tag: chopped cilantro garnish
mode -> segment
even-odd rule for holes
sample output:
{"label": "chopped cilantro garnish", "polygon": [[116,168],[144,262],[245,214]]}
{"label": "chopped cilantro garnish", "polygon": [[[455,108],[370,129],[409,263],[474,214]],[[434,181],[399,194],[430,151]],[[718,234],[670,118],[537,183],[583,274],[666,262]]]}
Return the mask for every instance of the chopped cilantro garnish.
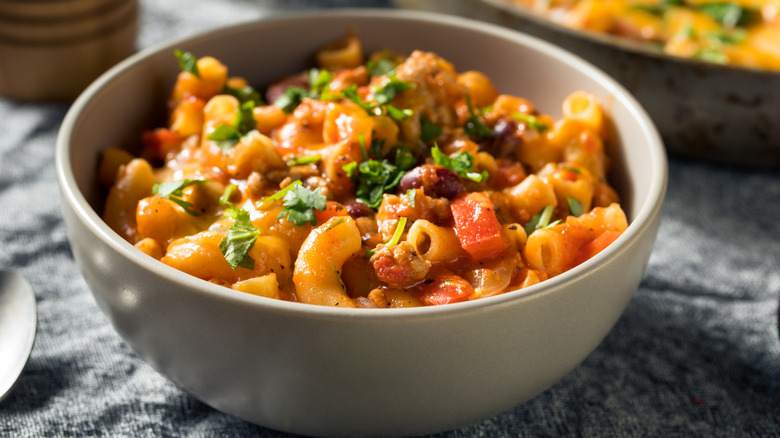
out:
{"label": "chopped cilantro garnish", "polygon": [[327,70],[311,69],[309,72],[309,82],[311,91],[311,95],[309,97],[322,100],[334,100],[339,96],[329,91],[329,86],[333,79],[333,74]]}
{"label": "chopped cilantro garnish", "polygon": [[745,7],[735,2],[712,2],[698,5],[698,9],[725,27],[731,28],[739,26],[743,27],[748,25],[757,19],[758,11],[751,8]]}
{"label": "chopped cilantro garnish", "polygon": [[321,154],[314,154],[306,156],[298,157],[294,157],[287,162],[288,166],[292,166],[310,164],[315,163],[321,160]]}
{"label": "chopped cilantro garnish", "polygon": [[342,169],[345,171],[348,178],[353,178],[356,174],[358,163],[353,161],[342,166]]}
{"label": "chopped cilantro garnish", "polygon": [[230,202],[230,198],[231,198],[233,193],[237,188],[238,187],[234,184],[229,184],[225,189],[219,200],[219,204],[228,206],[232,207],[234,205]]}
{"label": "chopped cilantro garnish", "polygon": [[174,50],[174,54],[178,60],[181,70],[191,74],[200,80],[200,75],[197,64],[197,59],[192,53],[188,52],[184,52],[178,49]]}
{"label": "chopped cilantro garnish", "polygon": [[223,89],[223,93],[234,96],[238,99],[240,103],[243,103],[251,101],[255,102],[256,105],[260,105],[264,104],[262,97],[259,92],[249,85],[239,88],[232,87],[225,85]]}
{"label": "chopped cilantro garnish", "polygon": [[703,48],[696,51],[692,56],[694,59],[698,59],[704,61],[717,64],[726,64],[729,62],[729,58],[721,50],[714,48]]}
{"label": "chopped cilantro garnish", "polygon": [[376,115],[375,111],[378,107],[384,113],[395,120],[402,120],[413,115],[413,111],[409,109],[401,109],[390,104],[398,94],[414,87],[414,85],[399,79],[393,74],[389,75],[390,81],[372,90],[375,103],[365,101],[359,93],[356,84],[341,90],[341,96],[347,99],[358,105],[371,115]]}
{"label": "chopped cilantro garnish", "polygon": [[[386,248],[390,248],[398,244],[405,228],[407,221],[407,217],[399,217],[396,226],[396,228],[391,239],[385,246]],[[365,254],[365,258],[369,258],[376,252],[376,248],[368,250]]]}
{"label": "chopped cilantro garnish", "polygon": [[400,217],[393,235],[391,239],[385,247],[390,248],[394,246],[399,242],[405,228],[407,221],[407,217]]}
{"label": "chopped cilantro garnish", "polygon": [[291,190],[295,187],[294,186],[302,184],[300,180],[295,180],[284,188],[272,195],[266,198],[262,202],[263,205],[269,202],[281,199]]}
{"label": "chopped cilantro garnish", "polygon": [[346,220],[342,217],[337,220],[326,229],[326,231],[328,231],[346,222]]}
{"label": "chopped cilantro garnish", "polygon": [[192,205],[190,202],[183,200],[183,189],[192,185],[205,183],[206,181],[201,179],[197,180],[187,179],[183,179],[185,180],[162,182],[161,184],[155,183],[151,192],[158,195],[162,198],[170,200],[180,206],[189,214],[195,216],[199,214],[191,209]]}
{"label": "chopped cilantro garnish", "polygon": [[459,152],[452,157],[450,157],[440,151],[436,144],[431,150],[431,154],[435,164],[438,164],[448,168],[460,176],[467,179],[477,182],[483,182],[487,180],[489,176],[488,171],[477,172],[473,170],[474,159],[468,152]]}
{"label": "chopped cilantro garnish", "polygon": [[290,113],[302,102],[303,98],[312,96],[309,90],[299,86],[288,86],[283,93],[275,100],[273,104],[281,109],[286,113]]}
{"label": "chopped cilantro garnish", "polygon": [[366,62],[366,67],[372,77],[389,75],[393,72],[396,67],[396,63],[388,58],[381,58],[377,59],[371,59]]}
{"label": "chopped cilantro garnish", "polygon": [[385,141],[384,139],[376,137],[372,137],[371,145],[370,146],[370,150],[366,148],[365,140],[363,135],[361,132],[358,136],[359,143],[362,153],[364,161],[368,159],[372,156],[374,158],[382,158],[383,155],[381,151]]}
{"label": "chopped cilantro garnish", "polygon": [[357,183],[356,194],[359,201],[373,208],[377,208],[381,203],[384,193],[388,192],[398,184],[405,171],[410,169],[416,165],[417,161],[408,148],[401,146],[393,148],[389,155],[394,156],[394,164],[386,159],[382,159],[381,148],[384,143],[384,139],[376,138],[372,139],[371,154],[378,159],[369,158],[369,153],[366,149],[363,136],[359,135],[359,142],[363,155],[363,161],[359,163],[351,162],[341,166],[347,176]]}
{"label": "chopped cilantro garnish", "polygon": [[242,136],[240,132],[232,126],[223,123],[218,125],[212,133],[207,136],[207,139],[215,143],[223,152],[227,152],[232,147],[239,142]]}
{"label": "chopped cilantro garnish", "polygon": [[375,106],[363,100],[358,91],[357,86],[353,84],[352,86],[346,87],[340,91],[341,95],[345,98],[356,104],[362,108],[370,114],[372,114],[372,110]]}
{"label": "chopped cilantro garnish", "polygon": [[234,219],[234,223],[228,230],[225,236],[219,243],[219,247],[226,260],[230,265],[233,270],[240,266],[250,269],[254,269],[254,261],[248,254],[259,236],[260,232],[251,222],[249,214],[246,210],[230,207],[230,214]]}
{"label": "chopped cilantro garnish", "polygon": [[581,216],[584,212],[584,207],[583,203],[576,199],[572,197],[566,196],[567,204],[568,202],[569,211],[571,215],[577,217]]}
{"label": "chopped cilantro garnish", "polygon": [[374,89],[373,92],[374,99],[378,105],[383,105],[388,104],[394,100],[397,95],[403,92],[414,88],[414,85],[406,81],[398,79],[394,73],[387,76],[390,80],[382,85]]}
{"label": "chopped cilantro garnish", "polygon": [[737,28],[727,32],[716,32],[708,33],[706,36],[712,41],[716,44],[726,44],[735,45],[740,43],[744,41],[747,37],[747,32],[741,28]]}
{"label": "chopped cilantro garnish", "polygon": [[214,131],[206,137],[213,142],[224,152],[226,152],[241,140],[242,137],[252,131],[256,126],[256,122],[254,115],[255,102],[250,100],[241,104],[232,126],[222,123],[216,127]]}
{"label": "chopped cilantro garnish", "polygon": [[394,153],[394,162],[396,167],[403,171],[408,170],[412,168],[417,164],[417,160],[408,148],[402,146],[398,146],[393,149]]}
{"label": "chopped cilantro garnish", "polygon": [[559,168],[578,174],[581,174],[581,170],[580,168],[568,165],[564,165]]}
{"label": "chopped cilantro garnish", "polygon": [[329,91],[329,86],[333,78],[332,73],[326,70],[310,69],[308,77],[309,85],[309,89],[299,86],[289,86],[284,90],[283,94],[276,99],[273,104],[281,109],[286,113],[291,113],[301,103],[304,98],[327,100],[336,100],[339,96]]}
{"label": "chopped cilantro garnish", "polygon": [[495,136],[492,129],[483,122],[481,120],[479,116],[472,106],[470,95],[466,94],[466,99],[467,106],[470,117],[467,120],[464,126],[464,132],[474,137],[478,140]]}
{"label": "chopped cilantro garnish", "polygon": [[338,278],[341,286],[344,291],[346,291],[346,286],[336,265],[333,262],[333,267],[334,271]]}
{"label": "chopped cilantro garnish", "polygon": [[293,222],[296,226],[301,226],[308,222],[312,225],[317,225],[317,219],[315,214],[315,210],[323,211],[326,207],[326,197],[320,193],[319,188],[313,191],[299,184],[294,184],[292,189],[288,190],[283,198],[283,203],[284,209],[279,213],[278,218],[282,218],[287,216],[287,222]]}
{"label": "chopped cilantro garnish", "polygon": [[546,205],[540,212],[533,216],[529,222],[525,225],[524,229],[528,235],[537,230],[553,226],[560,222],[560,220],[556,220],[555,222],[551,223],[549,222],[551,218],[554,209],[553,205]]}
{"label": "chopped cilantro garnish", "polygon": [[378,208],[382,201],[383,195],[397,185],[403,175],[403,171],[396,166],[384,160],[380,161],[379,160],[369,159],[358,164],[352,163],[342,166],[343,170],[352,178],[357,180],[356,194],[359,201],[373,208]]}
{"label": "chopped cilantro garnish", "polygon": [[518,112],[513,112],[512,117],[524,123],[529,127],[534,130],[539,132],[543,132],[549,129],[548,125],[542,122],[536,117],[532,115]]}
{"label": "chopped cilantro garnish", "polygon": [[441,127],[435,124],[429,120],[425,117],[420,117],[421,129],[421,139],[424,143],[435,139],[442,135],[443,131]]}
{"label": "chopped cilantro garnish", "polygon": [[255,129],[257,123],[254,117],[255,102],[250,100],[240,105],[239,109],[234,122],[234,126],[242,135],[246,134]]}
{"label": "chopped cilantro garnish", "polygon": [[384,106],[387,115],[393,119],[393,120],[400,121],[406,118],[413,116],[414,112],[410,109],[401,109],[389,104]]}

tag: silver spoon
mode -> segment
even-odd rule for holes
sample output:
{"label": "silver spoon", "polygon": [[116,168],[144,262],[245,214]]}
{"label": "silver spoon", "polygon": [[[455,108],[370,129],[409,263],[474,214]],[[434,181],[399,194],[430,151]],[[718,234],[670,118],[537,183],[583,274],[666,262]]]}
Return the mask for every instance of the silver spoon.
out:
{"label": "silver spoon", "polygon": [[25,278],[13,271],[0,271],[0,359],[0,400],[6,397],[18,379],[27,362],[33,346],[37,323],[37,314],[35,297],[32,288]]}

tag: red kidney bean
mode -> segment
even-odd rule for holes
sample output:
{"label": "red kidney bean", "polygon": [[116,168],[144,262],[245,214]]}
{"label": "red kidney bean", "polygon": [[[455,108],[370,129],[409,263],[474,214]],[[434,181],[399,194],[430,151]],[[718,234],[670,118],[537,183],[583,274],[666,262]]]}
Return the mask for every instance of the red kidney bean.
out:
{"label": "red kidney bean", "polygon": [[368,216],[372,214],[372,209],[368,206],[358,201],[348,201],[343,204],[347,209],[348,214],[352,217],[355,218]]}
{"label": "red kidney bean", "polygon": [[449,199],[453,199],[462,190],[463,186],[458,175],[453,171],[441,165],[424,165],[415,168],[406,173],[401,179],[399,183],[399,190],[402,194],[410,189],[419,188],[423,188],[426,195],[434,197],[443,197]]}
{"label": "red kidney bean", "polygon": [[520,138],[515,135],[517,128],[517,123],[512,120],[499,119],[496,123],[493,129],[494,137],[483,148],[496,158],[510,158],[514,157],[516,152],[520,146]]}

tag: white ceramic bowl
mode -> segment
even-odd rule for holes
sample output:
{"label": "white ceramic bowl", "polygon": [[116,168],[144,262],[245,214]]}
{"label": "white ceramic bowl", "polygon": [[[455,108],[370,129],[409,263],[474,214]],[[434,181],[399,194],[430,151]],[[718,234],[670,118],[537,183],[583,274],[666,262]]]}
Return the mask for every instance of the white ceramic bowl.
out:
{"label": "white ceramic bowl", "polygon": [[[57,171],[63,199],[63,212],[74,254],[99,305],[119,333],[140,356],[183,389],[217,409],[274,429],[310,435],[416,435],[451,429],[499,414],[539,394],[575,368],[609,332],[635,291],[652,250],[660,218],[667,177],[666,158],[660,138],[645,112],[622,87],[587,63],[548,44],[504,28],[447,16],[383,10],[345,10],[279,17],[236,26],[162,45],[133,56],[103,75],[78,98],[64,120],[57,144]],[[557,115],[564,97],[574,90],[587,89],[605,102],[612,116],[618,141],[611,150],[614,161],[613,183],[620,190],[631,225],[607,250],[572,270],[537,286],[486,299],[431,308],[397,309],[340,309],[265,299],[204,282],[147,257],[112,231],[100,218],[103,194],[97,187],[95,172],[100,151],[110,146],[138,144],[140,131],[160,122],[166,99],[179,68],[172,54],[176,48],[219,58],[236,74],[260,87],[283,75],[303,69],[317,47],[344,37],[350,29],[356,31],[367,49],[432,50],[454,63],[457,70],[482,69],[501,91],[527,97],[543,111]]]}

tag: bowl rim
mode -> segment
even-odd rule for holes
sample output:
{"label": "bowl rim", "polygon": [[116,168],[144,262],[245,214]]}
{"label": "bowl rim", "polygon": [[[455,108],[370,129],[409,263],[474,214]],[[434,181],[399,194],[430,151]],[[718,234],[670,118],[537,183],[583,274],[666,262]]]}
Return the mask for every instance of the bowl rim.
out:
{"label": "bowl rim", "polygon": [[[653,223],[655,217],[660,214],[666,190],[668,174],[666,153],[658,131],[646,112],[628,91],[608,75],[582,58],[538,38],[504,27],[471,19],[438,13],[374,8],[344,8],[340,9],[282,13],[178,38],[154,45],[128,57],[107,71],[86,88],[70,107],[62,123],[56,140],[55,165],[61,195],[80,221],[101,241],[130,262],[211,299],[233,301],[242,305],[255,307],[259,311],[310,318],[383,321],[387,319],[413,320],[455,316],[507,306],[519,301],[534,299],[556,291],[593,273],[613,258],[617,258],[638,240]],[[490,297],[440,306],[428,306],[398,309],[348,308],[335,308],[267,298],[237,291],[202,280],[159,262],[138,250],[109,227],[92,207],[78,188],[71,166],[69,140],[82,112],[90,105],[91,98],[146,58],[182,45],[217,38],[227,34],[272,23],[316,18],[342,18],[411,21],[456,27],[469,32],[485,33],[518,43],[533,50],[541,51],[573,67],[596,80],[611,94],[615,101],[622,101],[639,125],[641,135],[649,140],[652,171],[647,198],[642,201],[636,216],[622,235],[599,254],[566,272],[536,285]]]}
{"label": "bowl rim", "polygon": [[507,0],[478,0],[478,1],[515,17],[533,22],[535,24],[564,35],[612,49],[620,50],[637,55],[672,63],[691,68],[709,69],[714,71],[743,72],[750,75],[761,76],[780,76],[780,70],[775,70],[732,64],[721,64],[703,61],[698,59],[676,56],[650,49],[642,42],[610,34],[586,31],[566,26],[531,10]]}

